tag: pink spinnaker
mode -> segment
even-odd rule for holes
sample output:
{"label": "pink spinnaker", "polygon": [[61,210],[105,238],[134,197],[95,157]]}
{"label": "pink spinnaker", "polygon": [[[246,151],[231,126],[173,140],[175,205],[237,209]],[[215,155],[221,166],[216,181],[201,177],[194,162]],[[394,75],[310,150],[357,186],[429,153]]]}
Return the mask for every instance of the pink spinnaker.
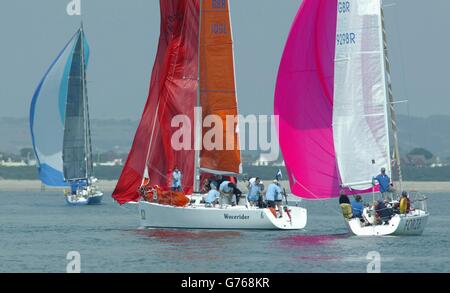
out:
{"label": "pink spinnaker", "polygon": [[[306,199],[323,199],[339,197],[340,188],[340,179],[334,147],[332,122],[333,118],[334,70],[338,0],[304,0],[300,8],[290,32],[280,66],[278,76],[275,95],[275,115],[279,115],[279,140],[286,164],[292,193]],[[371,191],[362,191],[356,193],[366,193]],[[354,193],[347,189],[348,194]]]}

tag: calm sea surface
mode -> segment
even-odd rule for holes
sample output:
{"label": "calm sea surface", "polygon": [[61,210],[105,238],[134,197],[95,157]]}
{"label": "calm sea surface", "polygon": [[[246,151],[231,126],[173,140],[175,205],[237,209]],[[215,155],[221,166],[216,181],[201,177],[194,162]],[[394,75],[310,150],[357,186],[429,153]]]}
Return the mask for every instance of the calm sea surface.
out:
{"label": "calm sea surface", "polygon": [[361,238],[348,236],[336,200],[320,202],[302,202],[307,209],[309,218],[307,230],[291,232],[266,232],[159,230],[139,230],[136,208],[126,208],[117,206],[107,194],[102,206],[68,207],[59,191],[39,192],[0,192],[0,272],[65,272],[67,263],[66,256],[69,251],[78,251],[81,255],[81,272],[235,272],[365,272],[369,261],[365,258],[370,251],[377,251],[382,255],[382,272],[450,272],[450,194],[430,194],[428,205],[431,216],[423,237],[410,237]]}

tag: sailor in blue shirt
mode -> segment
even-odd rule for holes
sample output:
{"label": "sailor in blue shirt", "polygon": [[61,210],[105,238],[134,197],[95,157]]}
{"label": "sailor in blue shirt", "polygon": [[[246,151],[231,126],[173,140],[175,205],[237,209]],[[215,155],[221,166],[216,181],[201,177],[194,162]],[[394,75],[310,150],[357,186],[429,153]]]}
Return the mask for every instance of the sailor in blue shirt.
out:
{"label": "sailor in blue shirt", "polygon": [[79,187],[79,185],[77,181],[76,181],[72,183],[71,184],[71,194],[73,195],[77,195]]}
{"label": "sailor in blue shirt", "polygon": [[71,191],[72,195],[76,195],[80,192],[84,190],[88,187],[88,181],[86,180],[78,180],[71,182]]}
{"label": "sailor in blue shirt", "polygon": [[211,207],[218,203],[219,197],[220,199],[220,194],[217,190],[213,189],[211,189],[208,193],[207,197],[206,197],[205,201],[207,205],[207,207]]}
{"label": "sailor in blue shirt", "polygon": [[260,199],[261,194],[263,190],[263,186],[259,177],[257,177],[254,182],[249,182],[248,189],[249,189],[248,200],[251,204],[253,204],[259,201]]}
{"label": "sailor in blue shirt", "polygon": [[237,201],[236,196],[234,193],[235,186],[232,182],[228,181],[224,181],[220,184],[219,188],[220,194],[223,196],[227,196],[230,200],[232,205],[235,206]]}
{"label": "sailor in blue shirt", "polygon": [[272,184],[269,185],[266,195],[267,205],[268,203],[269,208],[273,208],[278,207],[278,211],[280,212],[280,217],[282,217],[282,207],[281,209],[282,201],[282,190],[279,184],[278,180],[274,180]]}
{"label": "sailor in blue shirt", "polygon": [[172,189],[173,191],[177,191],[182,192],[182,187],[181,183],[182,177],[181,171],[177,168],[176,167],[172,175],[173,179],[172,185]]}
{"label": "sailor in blue shirt", "polygon": [[354,200],[351,201],[352,211],[353,217],[356,218],[362,218],[363,216],[364,204],[363,206],[362,197],[359,195],[357,195]]}
{"label": "sailor in blue shirt", "polygon": [[219,192],[220,191],[224,193],[232,193],[233,189],[232,189],[230,184],[232,183],[229,181],[224,181],[220,184],[219,188]]}
{"label": "sailor in blue shirt", "polygon": [[392,187],[390,177],[386,174],[386,170],[387,169],[383,168],[381,170],[381,174],[380,174],[376,177],[373,178],[373,185],[375,185],[375,181],[377,181],[380,187],[380,191],[382,195],[384,200],[391,201],[392,199],[392,195],[395,191]]}
{"label": "sailor in blue shirt", "polygon": [[281,192],[281,189],[278,184],[278,181],[274,180],[274,182],[269,185],[268,188],[266,195],[266,200],[269,202],[275,202],[276,199],[277,201],[278,196]]}

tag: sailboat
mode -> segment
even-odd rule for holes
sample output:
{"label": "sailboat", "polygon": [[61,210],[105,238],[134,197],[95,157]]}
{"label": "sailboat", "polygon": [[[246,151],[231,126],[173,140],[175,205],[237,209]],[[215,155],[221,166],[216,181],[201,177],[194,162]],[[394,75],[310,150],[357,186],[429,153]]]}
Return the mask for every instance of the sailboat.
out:
{"label": "sailboat", "polygon": [[[240,174],[242,170],[237,120],[230,126],[223,129],[223,143],[221,147],[210,149],[203,145],[203,139],[211,129],[204,127],[203,121],[211,114],[226,124],[227,116],[237,117],[238,109],[235,80],[232,32],[228,1],[170,0],[161,0],[161,33],[158,51],[152,75],[148,100],[127,161],[113,195],[118,204],[134,203],[138,205],[141,228],[221,229],[272,229],[276,230],[301,229],[306,225],[306,210],[299,207],[289,207],[291,217],[278,218],[268,209],[252,207],[241,200],[241,204],[234,206],[226,201],[216,207],[209,207],[202,202],[202,195],[203,178],[216,175],[235,177]],[[175,150],[171,142],[179,129],[171,127],[174,117],[181,117],[190,125],[194,126],[187,139],[188,147]],[[170,191],[172,173],[177,167],[182,173],[182,193]]]}
{"label": "sailboat", "polygon": [[[291,188],[293,194],[306,199],[326,199],[339,197],[341,190],[349,195],[377,193],[379,186],[373,186],[372,178],[384,167],[391,176],[395,165],[398,170],[401,190],[402,177],[397,134],[395,106],[390,75],[390,65],[387,53],[387,43],[382,4],[381,0],[351,0],[347,1],[327,0],[304,0],[293,24],[280,65],[275,96],[275,114],[279,116],[279,140],[288,170]],[[368,206],[364,212],[368,216],[363,223],[360,219],[345,220],[350,232],[359,236],[418,235],[423,233],[429,215],[425,207],[419,207],[404,215],[398,214],[383,225],[373,224],[373,214]]]}
{"label": "sailboat", "polygon": [[75,33],[48,69],[38,86],[32,99],[30,114],[30,124],[33,147],[38,163],[38,169],[40,180],[46,186],[66,188],[65,197],[68,204],[77,205],[100,204],[103,194],[96,186],[97,179],[94,177],[88,99],[86,83],[86,70],[89,59],[89,48],[82,25],[80,29]]}

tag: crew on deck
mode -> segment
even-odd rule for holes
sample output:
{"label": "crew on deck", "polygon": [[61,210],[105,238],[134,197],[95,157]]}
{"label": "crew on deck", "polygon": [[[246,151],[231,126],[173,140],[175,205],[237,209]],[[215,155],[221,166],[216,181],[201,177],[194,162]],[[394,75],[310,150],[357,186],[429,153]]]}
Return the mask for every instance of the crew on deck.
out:
{"label": "crew on deck", "polygon": [[236,196],[235,193],[235,184],[229,181],[224,181],[220,184],[219,189],[219,191],[221,195],[221,199],[223,200],[226,198],[228,202],[231,202],[232,206],[236,206],[237,202]]}
{"label": "crew on deck", "polygon": [[362,219],[363,217],[363,213],[364,207],[363,203],[362,198],[360,195],[356,195],[354,200],[351,201],[352,210],[353,218],[358,218]]}
{"label": "crew on deck", "polygon": [[282,204],[282,190],[279,184],[278,180],[275,179],[268,187],[268,189],[266,195],[267,204],[269,208],[274,208],[272,209],[278,208],[278,210],[280,214],[280,218],[283,217]]}
{"label": "crew on deck", "polygon": [[74,195],[78,195],[79,191],[85,191],[88,185],[88,180],[79,180],[75,181],[72,181],[71,184],[71,194]]}
{"label": "crew on deck", "polygon": [[220,196],[220,192],[215,189],[210,189],[207,196],[205,200],[206,203],[206,207],[213,207],[217,204],[219,203]]}
{"label": "crew on deck", "polygon": [[[215,186],[216,190],[219,190],[220,186],[224,181],[228,181],[229,180],[225,180],[222,175],[217,175],[214,177],[215,178],[211,180],[211,184]],[[212,188],[214,188],[213,186]]]}
{"label": "crew on deck", "polygon": [[175,168],[172,174],[172,191],[175,191],[182,192],[182,175],[181,171],[177,168]]}
{"label": "crew on deck", "polygon": [[386,169],[382,167],[381,172],[381,173],[372,179],[372,184],[375,185],[375,181],[377,181],[380,187],[380,191],[383,197],[383,200],[392,201],[392,196],[395,192],[395,190],[392,186],[390,177],[386,174]]}
{"label": "crew on deck", "polygon": [[394,214],[393,209],[387,206],[385,202],[384,202],[380,200],[379,201],[375,203],[376,220],[376,224],[381,225],[388,224]]}
{"label": "crew on deck", "polygon": [[260,204],[262,200],[262,194],[264,190],[264,187],[259,177],[257,177],[249,180],[248,189],[249,190],[248,197],[249,204],[252,206],[256,205],[261,206]]}
{"label": "crew on deck", "polygon": [[400,214],[408,214],[411,210],[411,202],[409,198],[408,193],[405,191],[403,191],[402,196],[400,200],[399,208]]}
{"label": "crew on deck", "polygon": [[344,218],[348,220],[352,219],[353,215],[352,210],[352,206],[349,198],[344,191],[342,191],[340,192],[339,203],[341,207]]}

